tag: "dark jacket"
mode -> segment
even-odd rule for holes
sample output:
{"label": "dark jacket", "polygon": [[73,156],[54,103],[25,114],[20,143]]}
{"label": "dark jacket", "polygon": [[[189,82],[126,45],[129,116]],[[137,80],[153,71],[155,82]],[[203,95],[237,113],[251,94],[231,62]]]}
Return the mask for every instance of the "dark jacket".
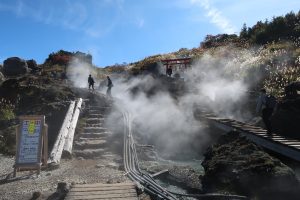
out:
{"label": "dark jacket", "polygon": [[88,78],[88,83],[92,85],[93,83],[94,85],[94,80],[90,75]]}
{"label": "dark jacket", "polygon": [[108,79],[108,83],[107,87],[113,87],[113,84],[110,78],[106,78]]}

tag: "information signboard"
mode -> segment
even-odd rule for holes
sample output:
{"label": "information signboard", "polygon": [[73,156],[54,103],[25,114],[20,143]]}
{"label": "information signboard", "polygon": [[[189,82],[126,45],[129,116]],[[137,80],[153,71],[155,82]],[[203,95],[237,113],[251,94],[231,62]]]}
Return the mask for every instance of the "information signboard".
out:
{"label": "information signboard", "polygon": [[38,172],[40,171],[42,159],[43,157],[43,161],[46,159],[44,154],[47,154],[47,139],[47,133],[45,121],[45,116],[43,115],[41,116],[22,116],[18,119],[20,119],[20,124],[17,130],[17,146],[16,159],[14,175],[16,174],[17,169],[24,168],[37,168]]}
{"label": "information signboard", "polygon": [[27,120],[27,119],[22,121],[21,128],[21,132],[19,149],[19,153],[17,163],[38,163],[39,161],[40,143],[42,131],[41,127],[42,121],[39,119],[31,119]]}

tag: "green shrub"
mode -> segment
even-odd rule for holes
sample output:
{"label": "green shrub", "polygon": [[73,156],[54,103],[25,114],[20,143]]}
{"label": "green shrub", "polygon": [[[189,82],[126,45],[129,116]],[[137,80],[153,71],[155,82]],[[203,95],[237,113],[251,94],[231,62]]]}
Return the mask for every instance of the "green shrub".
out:
{"label": "green shrub", "polygon": [[15,118],[15,115],[12,109],[2,109],[1,107],[0,112],[0,120],[10,120]]}
{"label": "green shrub", "polygon": [[15,114],[14,112],[15,106],[7,100],[3,98],[1,99],[0,100],[0,120],[10,120],[15,118]]}

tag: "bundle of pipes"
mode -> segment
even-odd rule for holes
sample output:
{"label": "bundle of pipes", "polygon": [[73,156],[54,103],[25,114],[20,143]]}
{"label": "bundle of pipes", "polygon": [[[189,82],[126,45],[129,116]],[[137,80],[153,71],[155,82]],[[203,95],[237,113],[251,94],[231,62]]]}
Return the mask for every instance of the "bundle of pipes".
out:
{"label": "bundle of pipes", "polygon": [[177,199],[177,196],[181,196],[192,197],[199,199],[229,199],[244,200],[249,198],[243,196],[236,195],[214,194],[182,194],[169,191],[158,184],[155,181],[151,175],[141,172],[137,155],[136,150],[136,145],[133,138],[132,133],[132,126],[131,128],[132,121],[132,117],[128,111],[123,111],[124,129],[124,166],[126,173],[130,179],[138,183],[138,185],[142,185],[145,192],[154,197],[160,199],[173,200]]}

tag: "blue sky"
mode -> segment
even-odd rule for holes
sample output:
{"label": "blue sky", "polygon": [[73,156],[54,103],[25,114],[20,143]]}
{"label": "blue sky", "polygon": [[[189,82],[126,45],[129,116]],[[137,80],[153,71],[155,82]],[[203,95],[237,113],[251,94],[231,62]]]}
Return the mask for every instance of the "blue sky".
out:
{"label": "blue sky", "polygon": [[300,0],[176,0],[0,0],[0,25],[1,29],[0,46],[0,64],[8,57],[17,56],[26,59],[35,59],[39,63],[43,63],[50,53],[63,49],[69,51],[80,51],[93,54],[93,64],[101,67],[118,63],[137,61],[151,55],[176,51],[181,48],[190,48],[197,47],[207,34],[232,33],[239,33],[244,22],[250,27],[260,20],[270,19],[274,16],[283,15],[291,11],[298,12],[300,8]]}

